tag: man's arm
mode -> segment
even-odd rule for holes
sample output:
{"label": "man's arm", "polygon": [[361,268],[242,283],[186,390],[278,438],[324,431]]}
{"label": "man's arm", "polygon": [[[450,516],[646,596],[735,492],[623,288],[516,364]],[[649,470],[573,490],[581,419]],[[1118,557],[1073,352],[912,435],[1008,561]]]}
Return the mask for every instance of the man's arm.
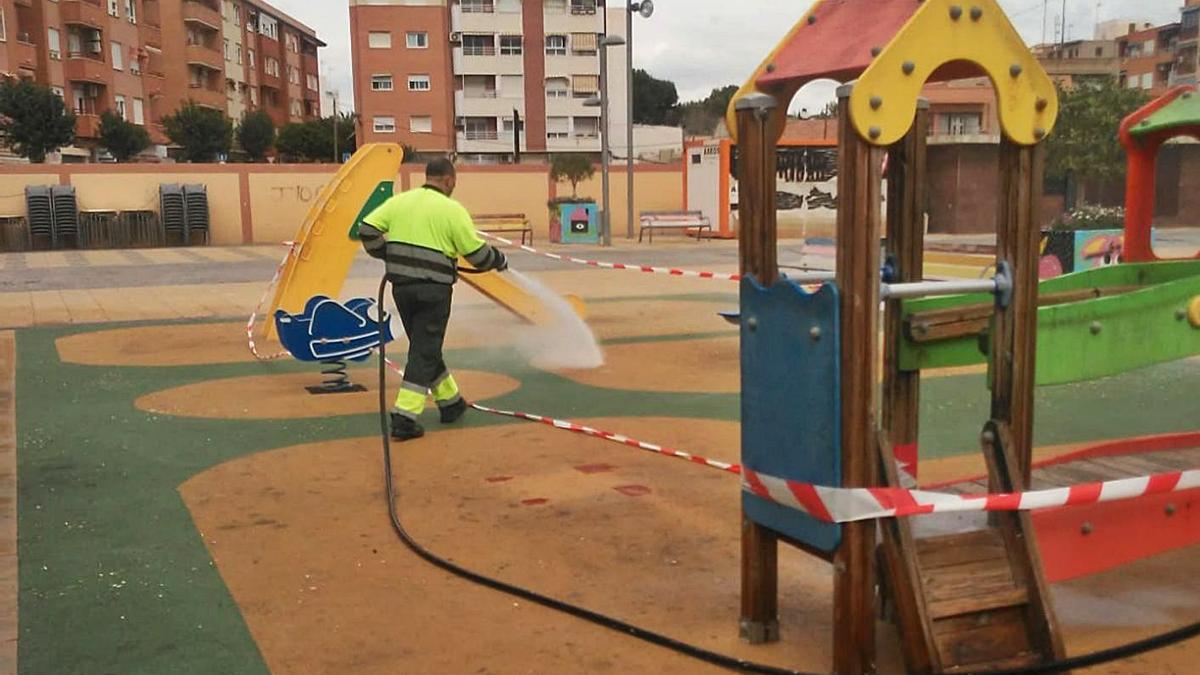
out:
{"label": "man's arm", "polygon": [[386,209],[389,203],[385,203],[374,210],[364,218],[359,227],[359,237],[366,252],[372,257],[382,260],[385,256],[387,241],[386,235],[388,228],[389,214]]}
{"label": "man's arm", "polygon": [[451,222],[452,238],[459,254],[467,260],[472,266],[481,271],[505,271],[508,267],[507,258],[503,252],[484,241],[477,231],[468,213],[465,208],[460,208]]}

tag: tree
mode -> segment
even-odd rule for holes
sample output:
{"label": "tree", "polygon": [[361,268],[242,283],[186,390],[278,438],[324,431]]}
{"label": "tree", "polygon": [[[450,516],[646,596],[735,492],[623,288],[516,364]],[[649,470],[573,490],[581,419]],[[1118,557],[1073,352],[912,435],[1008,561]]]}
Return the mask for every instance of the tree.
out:
{"label": "tree", "polygon": [[135,157],[145,150],[150,147],[151,143],[148,132],[141,126],[133,124],[114,112],[106,111],[101,117],[101,122],[99,131],[100,143],[114,158],[118,162],[126,162]]}
{"label": "tree", "polygon": [[[302,123],[293,123],[286,125],[280,130],[276,143],[276,147],[280,154],[292,161],[330,162],[335,160],[334,127],[334,117],[330,117]],[[336,159],[340,162],[340,155],[346,152],[353,153],[356,149],[356,116],[347,114],[343,114],[338,116],[337,131]]]}
{"label": "tree", "polygon": [[579,183],[592,177],[595,173],[595,168],[590,160],[586,155],[578,153],[555,154],[551,159],[550,172],[551,179],[557,182],[568,181],[572,187],[572,197],[577,198],[577,187]]}
{"label": "tree", "polygon": [[275,146],[276,130],[273,122],[268,114],[262,111],[255,111],[247,114],[243,119],[237,130],[237,136],[239,145],[252,161],[259,162],[264,160],[267,152]]}
{"label": "tree", "polygon": [[62,98],[48,87],[24,80],[19,81],[7,80],[0,84],[0,132],[14,152],[34,163],[43,163],[48,154],[75,141],[75,116],[67,108]]}
{"label": "tree", "polygon": [[663,125],[674,124],[678,120],[677,109],[679,98],[675,84],[669,81],[657,79],[644,70],[637,69],[633,71],[632,87],[633,91],[633,119],[635,124]]}
{"label": "tree", "polygon": [[197,163],[215,161],[219,155],[228,153],[232,144],[233,132],[233,125],[223,112],[189,102],[173,114],[164,117],[162,121],[166,135],[181,148],[181,156],[184,161]]}
{"label": "tree", "polygon": [[729,104],[739,87],[735,85],[728,86],[713,89],[708,96],[702,99],[681,104],[678,108],[678,119],[688,135],[711,135],[719,124],[725,117]]}
{"label": "tree", "polygon": [[1059,115],[1054,130],[1046,141],[1047,173],[1053,179],[1073,178],[1080,181],[1112,181],[1124,175],[1125,167],[1124,152],[1118,140],[1118,128],[1124,118],[1147,102],[1148,97],[1144,90],[1121,87],[1116,77],[1102,80],[1083,82],[1070,89],[1059,89]]}

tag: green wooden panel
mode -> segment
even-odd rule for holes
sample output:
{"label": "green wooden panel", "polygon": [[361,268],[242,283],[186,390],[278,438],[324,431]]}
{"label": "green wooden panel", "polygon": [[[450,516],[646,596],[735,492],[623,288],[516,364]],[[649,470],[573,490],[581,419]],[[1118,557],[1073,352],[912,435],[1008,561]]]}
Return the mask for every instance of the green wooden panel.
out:
{"label": "green wooden panel", "polygon": [[1196,96],[1191,92],[1185,92],[1165,106],[1137,124],[1130,129],[1130,134],[1136,137],[1167,130],[1177,130],[1183,134],[1188,127],[1195,128],[1200,128],[1200,96]]}
{"label": "green wooden panel", "polygon": [[376,189],[372,192],[371,196],[351,225],[349,232],[349,237],[353,240],[359,240],[358,232],[360,224],[364,218],[394,195],[394,182],[390,181],[385,181],[378,184]]}
{"label": "green wooden panel", "polygon": [[[1175,313],[1200,292],[1200,261],[1180,261],[1109,266],[1059,277],[1041,282],[1038,292],[1046,294],[1093,288],[1147,286],[1142,290],[1110,297],[1040,308],[1037,376],[1039,384],[1074,382],[1105,376],[1200,353],[1200,330],[1192,329],[1186,320],[1178,320]],[[977,365],[988,360],[977,335],[932,342],[916,343],[901,336],[899,367],[906,371]],[[989,302],[989,295],[971,295],[911,300],[904,303],[903,315]],[[1099,333],[1092,335],[1092,323],[1099,322]]]}

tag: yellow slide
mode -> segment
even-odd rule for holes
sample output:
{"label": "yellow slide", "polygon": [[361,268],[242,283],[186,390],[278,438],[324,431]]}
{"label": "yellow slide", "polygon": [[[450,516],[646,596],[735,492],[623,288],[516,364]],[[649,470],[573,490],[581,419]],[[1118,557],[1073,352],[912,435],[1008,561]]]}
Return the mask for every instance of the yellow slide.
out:
{"label": "yellow slide", "polygon": [[[296,245],[283,270],[270,310],[267,315],[268,339],[275,339],[274,323],[270,319],[279,308],[291,313],[301,312],[310,298],[319,295],[337,298],[361,245],[353,233],[360,218],[391,195],[403,158],[403,149],[397,144],[368,144],[359,149],[349,162],[343,165],[331,182],[323,188],[296,237]],[[522,319],[536,325],[546,325],[552,322],[553,313],[538,299],[500,274],[492,273],[463,275],[462,280]],[[573,296],[567,298],[578,314],[583,315],[583,303]]]}

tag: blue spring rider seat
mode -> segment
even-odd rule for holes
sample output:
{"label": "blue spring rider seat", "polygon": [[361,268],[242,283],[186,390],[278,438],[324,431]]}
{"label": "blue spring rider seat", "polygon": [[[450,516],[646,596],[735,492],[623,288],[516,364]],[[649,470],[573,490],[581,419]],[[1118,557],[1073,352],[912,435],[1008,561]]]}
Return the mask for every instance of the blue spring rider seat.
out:
{"label": "blue spring rider seat", "polygon": [[[361,362],[368,359],[372,351],[381,345],[377,313],[371,311],[376,305],[374,300],[363,298],[352,299],[343,304],[324,296],[315,296],[308,301],[302,314],[291,314],[281,309],[275,313],[275,324],[283,347],[298,361],[320,363],[327,367],[321,372],[327,378],[322,385],[307,388],[310,393],[319,394],[365,391],[364,387],[351,383],[346,372],[347,361]],[[388,314],[383,312],[384,340],[390,342],[394,339]]]}

